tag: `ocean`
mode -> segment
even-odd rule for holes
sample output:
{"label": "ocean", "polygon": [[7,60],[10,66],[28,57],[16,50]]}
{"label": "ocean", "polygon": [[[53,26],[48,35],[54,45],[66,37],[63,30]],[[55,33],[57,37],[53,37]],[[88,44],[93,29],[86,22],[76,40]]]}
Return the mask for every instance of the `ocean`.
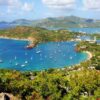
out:
{"label": "ocean", "polygon": [[78,43],[76,42],[71,42],[73,41],[65,42],[51,42],[38,44],[35,48],[29,50],[24,47],[28,44],[28,41],[15,40],[9,39],[0,39],[0,69],[10,69],[22,71],[37,71],[52,68],[61,68],[71,66],[79,63],[85,61],[88,57],[88,55],[86,53],[78,52],[75,51],[75,45]]}

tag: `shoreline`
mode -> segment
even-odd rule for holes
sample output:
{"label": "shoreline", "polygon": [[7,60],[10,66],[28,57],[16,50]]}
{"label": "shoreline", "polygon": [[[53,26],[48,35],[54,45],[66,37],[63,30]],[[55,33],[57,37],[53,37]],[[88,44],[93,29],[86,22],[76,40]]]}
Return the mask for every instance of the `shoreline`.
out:
{"label": "shoreline", "polygon": [[[20,38],[13,38],[4,36],[0,36],[1,39],[8,39],[17,40],[26,41],[30,41],[30,39]],[[87,60],[86,58],[83,62],[90,60],[93,56],[91,52],[89,51],[84,51],[82,52],[87,54]],[[80,65],[81,61],[80,63],[70,66],[67,66],[67,68],[69,68],[73,69],[74,67],[78,65],[79,67]],[[64,65],[62,68],[56,68],[56,67],[53,69],[60,69],[58,70],[62,69],[61,70],[66,68]],[[47,68],[47,70],[48,70],[48,69]],[[40,69],[40,71],[41,71],[41,70]]]}
{"label": "shoreline", "polygon": [[[29,41],[27,42],[31,41],[31,39],[19,38],[13,38],[4,36],[0,36],[0,39],[7,39],[16,40],[25,41]],[[85,52],[88,56],[88,59],[86,60],[90,60],[92,57],[93,56],[91,52],[87,51],[83,51],[84,54]]]}
{"label": "shoreline", "polygon": [[84,51],[84,53],[88,54],[88,59],[86,60],[90,60],[93,56],[92,53],[88,51]]}
{"label": "shoreline", "polygon": [[29,39],[21,38],[13,38],[4,36],[0,36],[0,39],[7,39],[16,40],[27,41],[31,41]]}
{"label": "shoreline", "polygon": [[[28,38],[30,39],[26,38],[28,39],[24,38],[16,38],[4,36],[0,36],[0,39],[8,39],[15,40],[28,41],[32,41],[32,39]],[[74,42],[72,41],[77,42],[77,41],[72,39],[70,40],[62,41],[65,42]],[[49,41],[52,42],[63,42],[61,41]]]}

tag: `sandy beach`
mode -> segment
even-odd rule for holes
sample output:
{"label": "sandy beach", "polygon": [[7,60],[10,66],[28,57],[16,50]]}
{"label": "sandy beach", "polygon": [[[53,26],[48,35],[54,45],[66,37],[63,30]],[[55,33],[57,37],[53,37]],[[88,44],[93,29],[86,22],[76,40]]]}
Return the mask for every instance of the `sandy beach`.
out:
{"label": "sandy beach", "polygon": [[84,52],[88,54],[88,59],[89,61],[92,57],[92,53],[88,51],[86,51]]}

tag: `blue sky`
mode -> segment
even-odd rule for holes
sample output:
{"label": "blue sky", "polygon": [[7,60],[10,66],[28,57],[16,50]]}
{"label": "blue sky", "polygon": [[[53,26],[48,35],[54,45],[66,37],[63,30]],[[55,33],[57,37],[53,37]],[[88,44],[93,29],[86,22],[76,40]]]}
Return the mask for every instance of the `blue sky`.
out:
{"label": "blue sky", "polygon": [[96,19],[100,19],[100,0],[0,0],[0,21],[12,21],[16,19],[28,19],[32,20],[45,18],[48,17],[57,17],[68,16],[73,15],[83,17]]}

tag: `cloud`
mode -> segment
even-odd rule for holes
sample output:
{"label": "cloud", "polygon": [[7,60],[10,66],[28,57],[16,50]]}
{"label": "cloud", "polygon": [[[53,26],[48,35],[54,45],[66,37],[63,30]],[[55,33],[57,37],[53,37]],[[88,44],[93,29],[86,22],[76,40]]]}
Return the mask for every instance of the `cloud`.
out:
{"label": "cloud", "polygon": [[100,10],[100,0],[83,0],[83,3],[84,9],[89,10],[98,10],[96,11]]}
{"label": "cloud", "polygon": [[74,0],[42,0],[44,4],[51,8],[65,9],[73,9],[75,7],[76,1]]}
{"label": "cloud", "polygon": [[24,11],[32,11],[33,9],[33,5],[26,2],[25,2],[22,8]]}
{"label": "cloud", "polygon": [[25,11],[29,12],[33,10],[33,5],[30,3],[25,2],[21,2],[21,0],[0,0],[0,6],[2,6],[8,9],[6,9],[6,10],[8,14],[10,14],[17,11],[18,10],[21,12],[25,12]]}
{"label": "cloud", "polygon": [[21,8],[21,2],[18,0],[0,0],[0,7],[3,7],[2,11],[5,10],[4,14],[10,14],[14,12],[15,11],[17,10],[15,9]]}
{"label": "cloud", "polygon": [[20,5],[20,1],[18,0],[0,0],[0,6],[16,6]]}

